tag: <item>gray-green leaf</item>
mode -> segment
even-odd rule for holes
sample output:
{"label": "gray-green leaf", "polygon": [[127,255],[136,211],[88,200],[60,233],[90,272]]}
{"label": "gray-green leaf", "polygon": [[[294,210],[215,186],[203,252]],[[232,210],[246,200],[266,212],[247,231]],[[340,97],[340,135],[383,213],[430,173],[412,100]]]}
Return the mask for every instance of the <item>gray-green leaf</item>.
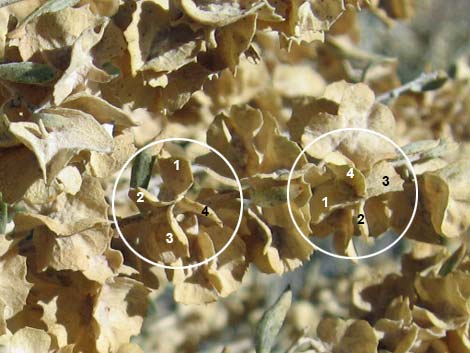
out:
{"label": "gray-green leaf", "polygon": [[462,245],[444,262],[439,272],[440,277],[441,276],[445,276],[450,273],[456,268],[457,268],[465,256],[466,254],[466,247],[465,243],[462,243]]}
{"label": "gray-green leaf", "polygon": [[147,189],[149,184],[155,160],[155,156],[152,156],[151,152],[148,149],[143,151],[135,157],[135,160],[132,167],[131,176],[130,186],[133,188],[137,188],[139,187]]}
{"label": "gray-green leaf", "polygon": [[36,84],[44,84],[49,82],[53,80],[55,75],[55,71],[47,65],[30,62],[21,62],[15,63],[0,64],[0,79],[12,82],[35,85]]}
{"label": "gray-green leaf", "polygon": [[0,0],[0,10],[3,7],[5,7],[21,1],[24,1],[22,0]]}
{"label": "gray-green leaf", "polygon": [[80,0],[49,0],[26,17],[18,26],[17,30],[24,27],[31,21],[35,18],[44,14],[49,13],[57,12],[66,8],[76,5]]}
{"label": "gray-green leaf", "polygon": [[0,234],[4,234],[6,233],[6,229],[8,222],[8,205],[4,202],[3,201],[2,193],[0,191]]}
{"label": "gray-green leaf", "polygon": [[292,293],[289,287],[272,306],[265,312],[256,329],[255,344],[256,353],[270,353],[279,332],[282,326],[292,301]]}

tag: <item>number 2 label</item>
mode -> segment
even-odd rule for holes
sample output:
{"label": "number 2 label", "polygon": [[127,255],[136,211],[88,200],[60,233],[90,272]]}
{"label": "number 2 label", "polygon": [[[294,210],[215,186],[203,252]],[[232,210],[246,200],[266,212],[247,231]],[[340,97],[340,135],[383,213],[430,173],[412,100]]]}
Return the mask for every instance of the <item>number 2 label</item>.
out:
{"label": "number 2 label", "polygon": [[365,217],[364,214],[358,214],[357,219],[358,219],[357,224],[365,224],[364,221]]}

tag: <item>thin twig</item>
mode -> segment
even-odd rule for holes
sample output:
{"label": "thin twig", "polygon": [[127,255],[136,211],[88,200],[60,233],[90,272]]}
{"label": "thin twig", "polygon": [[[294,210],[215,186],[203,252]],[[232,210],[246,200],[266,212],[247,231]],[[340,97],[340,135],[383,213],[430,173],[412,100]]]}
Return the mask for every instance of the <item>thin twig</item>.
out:
{"label": "thin twig", "polygon": [[286,352],[287,353],[293,353],[292,350],[296,347],[297,347],[299,340],[306,336],[308,329],[309,331],[309,326],[305,327],[304,327],[301,334],[299,336],[289,347]]}
{"label": "thin twig", "polygon": [[[408,166],[408,160],[407,160],[403,157],[396,159],[391,161],[391,165],[395,168],[399,168],[403,166]],[[409,161],[412,163],[419,161],[423,158],[422,157],[420,154],[416,154],[408,156]]]}
{"label": "thin twig", "polygon": [[[432,148],[419,151],[413,153],[405,152],[407,155],[409,160],[413,165],[413,163],[431,159],[438,158],[454,153],[458,149],[458,145],[456,143],[444,140],[439,140],[438,144]],[[401,157],[391,161],[392,167],[398,168],[408,164],[408,161]]]}
{"label": "thin twig", "polygon": [[391,28],[395,23],[395,21],[389,17],[387,15],[384,10],[381,9],[371,4],[372,5],[368,6],[369,11],[381,21],[388,27]]}
{"label": "thin twig", "polygon": [[421,91],[422,87],[438,79],[442,75],[439,71],[435,71],[430,73],[423,73],[415,79],[403,85],[383,94],[378,96],[376,99],[377,102],[384,102],[397,97],[406,92],[411,91]]}
{"label": "thin twig", "polygon": [[24,0],[0,0],[0,8],[2,8],[18,2],[22,1]]}
{"label": "thin twig", "polygon": [[[150,212],[146,212],[148,213],[140,213],[124,218],[119,219],[119,226],[123,226],[139,222],[151,216],[152,213]],[[113,221],[111,225],[112,228],[116,228],[116,225]]]}
{"label": "thin twig", "polygon": [[244,338],[234,342],[228,342],[224,343],[224,349],[223,353],[236,353],[245,352],[251,348],[253,343],[252,343],[251,339],[247,338]]}
{"label": "thin twig", "polygon": [[344,44],[341,40],[331,35],[327,35],[325,39],[326,44],[338,51],[343,59],[363,62],[368,63],[394,63],[398,60],[396,58],[368,52],[353,45],[348,45]]}
{"label": "thin twig", "polygon": [[286,353],[297,353],[301,347],[308,347],[309,349],[313,349],[317,353],[325,353],[328,351],[327,350],[323,343],[313,338],[309,337],[301,336],[289,349]]}

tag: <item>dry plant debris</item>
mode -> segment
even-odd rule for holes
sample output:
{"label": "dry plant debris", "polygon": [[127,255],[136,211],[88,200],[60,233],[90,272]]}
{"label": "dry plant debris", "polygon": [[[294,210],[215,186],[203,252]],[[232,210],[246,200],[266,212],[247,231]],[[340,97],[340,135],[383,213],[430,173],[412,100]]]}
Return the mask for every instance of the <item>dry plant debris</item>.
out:
{"label": "dry plant debris", "polygon": [[[470,353],[470,256],[466,249],[470,232],[470,130],[469,57],[462,54],[447,75],[428,73],[405,85],[400,80],[395,59],[360,48],[360,15],[366,13],[390,27],[397,20],[408,20],[419,12],[412,0],[0,0],[0,351],[12,353],[136,353],[144,351],[131,338],[138,335],[156,297],[171,285],[179,309],[170,323],[158,324],[163,341],[152,346],[139,341],[145,350],[167,353],[196,352],[202,340],[224,333],[230,325],[250,327],[248,343],[218,342],[218,352],[347,352]],[[407,236],[413,249],[401,257],[402,268],[388,274],[371,276],[367,265],[358,263],[339,288],[324,281],[323,296],[347,295],[347,311],[333,305],[327,309],[315,306],[306,283],[301,301],[289,290],[263,315],[262,284],[253,281],[250,267],[267,274],[285,275],[320,256],[294,229],[287,207],[288,171],[303,148],[321,134],[348,126],[378,131],[401,145],[413,163],[420,191],[418,211]],[[186,270],[164,270],[139,259],[122,243],[111,220],[110,197],[116,174],[139,147],[165,137],[184,137],[206,142],[227,157],[241,180],[245,197],[243,219],[235,240],[214,262]],[[356,234],[373,241],[389,229],[403,229],[413,207],[413,181],[394,149],[373,139],[357,141],[350,136],[340,141],[331,141],[302,155],[292,179],[290,202],[299,227],[313,238],[333,234],[336,252],[354,256],[352,240]],[[218,181],[228,185],[223,192],[207,186],[194,199],[188,196],[196,183],[190,160],[198,152],[182,146],[187,158],[180,158],[180,174],[173,173],[174,158],[162,149],[139,157],[131,174],[123,176],[123,195],[135,201],[131,208],[146,216],[125,224],[126,231],[138,249],[165,263],[180,264],[209,257],[224,245],[237,223],[239,198],[231,176],[214,152],[196,156],[196,162]],[[158,194],[147,188],[155,161],[164,183]],[[334,210],[318,211],[320,193],[336,200]],[[386,172],[391,186],[385,192],[376,181]],[[171,247],[160,240],[169,228],[174,236]],[[364,213],[366,222],[359,227],[353,221],[358,213]],[[307,321],[315,322],[316,332],[307,331]],[[354,182],[344,178],[353,166]],[[206,205],[211,217],[199,217]],[[212,303],[206,308],[181,305]],[[185,213],[184,221],[177,218],[175,211]],[[137,202],[140,192],[146,202]]]}

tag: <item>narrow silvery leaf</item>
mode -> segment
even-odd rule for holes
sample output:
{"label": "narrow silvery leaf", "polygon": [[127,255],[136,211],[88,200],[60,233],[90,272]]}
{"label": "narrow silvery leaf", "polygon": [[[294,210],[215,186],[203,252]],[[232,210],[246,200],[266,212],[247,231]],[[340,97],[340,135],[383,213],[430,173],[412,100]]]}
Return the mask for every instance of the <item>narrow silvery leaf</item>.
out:
{"label": "narrow silvery leaf", "polygon": [[4,234],[6,232],[6,228],[8,223],[8,206],[7,204],[3,202],[2,194],[0,191],[0,234]]}
{"label": "narrow silvery leaf", "polygon": [[444,262],[439,272],[440,277],[441,276],[445,276],[450,273],[457,268],[463,259],[466,253],[466,244],[462,242],[462,245]]}
{"label": "narrow silvery leaf", "polygon": [[24,0],[0,0],[0,8],[5,7],[18,2],[22,1]]}
{"label": "narrow silvery leaf", "polygon": [[131,177],[130,186],[134,188],[140,187],[143,188],[148,188],[152,172],[153,166],[155,161],[155,157],[151,155],[150,151],[145,150],[136,156],[133,165],[131,173]]}
{"label": "narrow silvery leaf", "polygon": [[264,314],[257,327],[255,339],[255,345],[256,353],[270,353],[279,332],[282,326],[292,301],[292,293],[289,287],[280,297]]}
{"label": "narrow silvery leaf", "polygon": [[30,84],[44,84],[49,82],[53,80],[55,75],[55,71],[47,65],[29,62],[19,62],[21,63],[16,63],[0,64],[0,80],[3,80],[17,83]]}

